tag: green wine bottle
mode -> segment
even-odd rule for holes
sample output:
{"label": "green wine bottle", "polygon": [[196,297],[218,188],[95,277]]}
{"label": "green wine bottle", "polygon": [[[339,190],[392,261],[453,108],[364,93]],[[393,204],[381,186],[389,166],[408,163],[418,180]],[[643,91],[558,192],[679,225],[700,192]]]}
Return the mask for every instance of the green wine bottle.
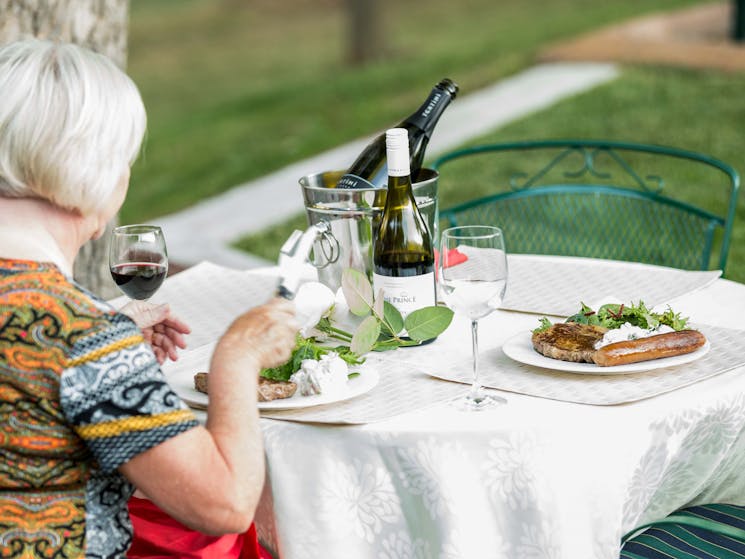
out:
{"label": "green wine bottle", "polygon": [[374,240],[373,263],[373,286],[376,297],[382,291],[385,300],[397,308],[404,318],[413,311],[423,307],[435,305],[435,283],[433,246],[425,220],[419,212],[413,192],[410,174],[408,131],[402,127],[386,131],[388,181],[385,205],[377,235]]}
{"label": "green wine bottle", "polygon": [[[446,78],[436,84],[423,104],[412,114],[400,123],[396,128],[404,128],[408,131],[410,173],[415,183],[423,163],[425,152],[434,129],[445,109],[458,93],[458,85],[450,79]],[[336,184],[337,188],[355,189],[360,188],[384,188],[387,179],[386,158],[386,133],[379,135],[366,147]]]}

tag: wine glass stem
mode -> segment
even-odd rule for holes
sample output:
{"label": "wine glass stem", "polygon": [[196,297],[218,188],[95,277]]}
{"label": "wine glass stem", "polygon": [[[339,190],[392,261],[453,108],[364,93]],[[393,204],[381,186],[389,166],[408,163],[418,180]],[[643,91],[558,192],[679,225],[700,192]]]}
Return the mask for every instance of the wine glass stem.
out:
{"label": "wine glass stem", "polygon": [[472,320],[471,323],[472,345],[473,359],[473,373],[470,397],[473,400],[478,400],[481,395],[481,386],[479,382],[478,371],[478,324],[477,320]]}

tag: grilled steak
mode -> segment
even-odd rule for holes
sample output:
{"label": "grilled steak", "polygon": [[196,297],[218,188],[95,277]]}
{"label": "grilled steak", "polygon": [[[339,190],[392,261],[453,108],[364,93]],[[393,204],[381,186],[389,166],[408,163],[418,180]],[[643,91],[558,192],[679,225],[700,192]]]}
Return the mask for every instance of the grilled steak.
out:
{"label": "grilled steak", "polygon": [[556,323],[546,330],[532,334],[532,344],[537,352],[547,357],[565,361],[594,363],[593,358],[595,351],[594,344],[602,338],[607,329],[603,327],[569,322],[571,323]]}
{"label": "grilled steak", "polygon": [[[264,402],[292,397],[297,389],[295,382],[272,380],[263,377],[259,377],[257,392],[258,401]],[[196,390],[204,393],[208,393],[208,373],[204,372],[195,373],[194,380],[194,385]]]}

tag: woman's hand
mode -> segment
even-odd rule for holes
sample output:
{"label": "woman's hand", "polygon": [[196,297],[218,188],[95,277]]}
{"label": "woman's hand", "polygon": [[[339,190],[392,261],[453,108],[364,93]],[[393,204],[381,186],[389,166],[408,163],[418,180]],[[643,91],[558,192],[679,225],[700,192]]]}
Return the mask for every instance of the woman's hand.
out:
{"label": "woman's hand", "polygon": [[158,361],[161,365],[168,357],[173,361],[178,360],[177,348],[184,349],[186,345],[183,335],[191,333],[190,328],[183,322],[171,315],[170,309],[167,304],[157,305],[143,301],[134,300],[126,304],[120,311],[130,317],[141,330],[146,341],[150,343]]}
{"label": "woman's hand", "polygon": [[218,349],[213,357],[227,363],[237,360],[239,355],[255,360],[259,369],[278,366],[284,363],[290,358],[299,327],[295,318],[294,304],[284,299],[276,298],[263,305],[255,307],[237,318],[229,327],[218,344]]}

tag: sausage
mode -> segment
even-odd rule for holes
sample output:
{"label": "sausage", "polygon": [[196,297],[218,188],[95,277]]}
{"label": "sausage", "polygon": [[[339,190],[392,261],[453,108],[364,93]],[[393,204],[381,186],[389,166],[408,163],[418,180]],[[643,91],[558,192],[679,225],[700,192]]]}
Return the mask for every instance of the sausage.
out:
{"label": "sausage", "polygon": [[680,355],[692,352],[704,345],[706,341],[704,335],[695,330],[682,330],[638,339],[613,343],[605,346],[594,352],[593,357],[595,364],[602,366],[615,366]]}

